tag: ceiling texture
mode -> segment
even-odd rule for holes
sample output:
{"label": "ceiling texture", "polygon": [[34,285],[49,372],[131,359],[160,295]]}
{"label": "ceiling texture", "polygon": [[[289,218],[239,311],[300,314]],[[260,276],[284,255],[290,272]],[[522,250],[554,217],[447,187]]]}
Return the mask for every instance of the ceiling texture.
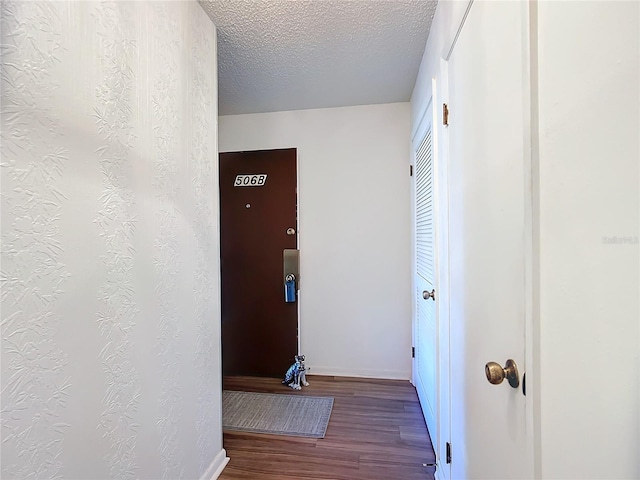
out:
{"label": "ceiling texture", "polygon": [[201,5],[218,28],[219,114],[225,115],[409,101],[436,7],[436,0],[200,0]]}

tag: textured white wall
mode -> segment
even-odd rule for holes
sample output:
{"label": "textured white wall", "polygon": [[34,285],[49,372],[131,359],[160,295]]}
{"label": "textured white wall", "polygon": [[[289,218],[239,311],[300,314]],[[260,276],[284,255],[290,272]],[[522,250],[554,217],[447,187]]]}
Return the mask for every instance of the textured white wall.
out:
{"label": "textured white wall", "polygon": [[216,116],[217,104],[215,27],[196,2],[2,2],[2,478],[150,478],[209,478],[224,461],[221,430]]}
{"label": "textured white wall", "polygon": [[409,103],[401,103],[220,117],[220,151],[252,150],[296,147],[298,151],[299,195],[299,223],[301,258],[301,350],[306,356],[311,373],[337,375],[409,379],[411,366],[410,218],[409,135]]}

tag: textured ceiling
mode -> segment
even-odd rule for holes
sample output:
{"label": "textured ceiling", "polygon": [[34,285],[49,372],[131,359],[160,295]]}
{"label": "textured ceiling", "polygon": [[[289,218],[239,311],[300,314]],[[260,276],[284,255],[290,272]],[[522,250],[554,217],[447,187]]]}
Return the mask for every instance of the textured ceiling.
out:
{"label": "textured ceiling", "polygon": [[202,6],[218,28],[219,92],[219,110],[221,115],[409,101],[436,6],[436,0],[200,0]]}

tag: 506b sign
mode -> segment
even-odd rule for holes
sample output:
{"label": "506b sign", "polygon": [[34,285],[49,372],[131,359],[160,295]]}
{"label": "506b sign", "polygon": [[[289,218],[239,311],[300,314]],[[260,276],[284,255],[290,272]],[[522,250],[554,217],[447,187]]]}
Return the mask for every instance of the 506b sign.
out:
{"label": "506b sign", "polygon": [[239,187],[250,187],[254,186],[256,187],[265,185],[267,177],[267,174],[252,174],[250,175],[237,175],[234,182],[234,186]]}

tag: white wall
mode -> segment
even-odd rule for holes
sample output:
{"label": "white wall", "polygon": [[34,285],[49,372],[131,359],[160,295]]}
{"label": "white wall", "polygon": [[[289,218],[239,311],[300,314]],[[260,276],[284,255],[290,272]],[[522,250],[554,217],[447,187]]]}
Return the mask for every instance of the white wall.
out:
{"label": "white wall", "polygon": [[[535,447],[535,476],[541,478],[638,478],[640,474],[640,373],[639,252],[639,84],[639,5],[635,2],[539,2],[532,7],[532,112],[534,212],[534,271],[538,282],[533,289],[533,324],[528,334],[527,373],[528,399],[533,399],[532,409],[528,414],[530,440]],[[416,127],[432,93],[432,77],[443,78],[442,59],[447,56],[468,2],[440,1],[411,101],[412,132]],[[468,478],[465,473],[471,469],[480,477],[490,466],[464,464],[469,452],[456,450],[456,439],[478,438],[482,432],[466,432],[466,426],[454,420],[451,435],[454,447],[452,478]],[[455,371],[489,359],[451,358],[453,419],[458,418],[479,394],[465,385],[456,389]],[[467,442],[466,449],[475,449],[473,457],[494,461],[492,444]],[[478,37],[479,54],[483,41]],[[452,333],[451,344],[458,342]],[[451,272],[452,277],[465,272]],[[440,295],[441,305],[447,301]]]}
{"label": "white wall", "polygon": [[301,351],[307,356],[307,366],[316,374],[409,379],[411,366],[410,267],[409,180],[409,104],[401,103],[220,117],[219,138],[221,152],[296,147],[298,154],[299,193],[299,225],[301,257]]}
{"label": "white wall", "polygon": [[640,478],[640,285],[639,281],[640,157],[640,4],[636,2],[540,2],[538,14],[540,150],[540,289],[542,473],[543,478]]}
{"label": "white wall", "polygon": [[2,2],[2,478],[149,478],[209,478],[225,462],[221,428],[216,117],[217,113],[216,42],[215,28],[196,2]]}

